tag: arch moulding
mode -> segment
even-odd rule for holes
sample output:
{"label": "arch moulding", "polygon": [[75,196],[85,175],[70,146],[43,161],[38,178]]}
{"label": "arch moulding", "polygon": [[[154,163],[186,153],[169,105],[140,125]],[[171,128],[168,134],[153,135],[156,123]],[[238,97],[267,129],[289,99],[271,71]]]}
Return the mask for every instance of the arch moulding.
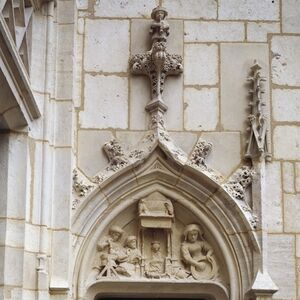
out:
{"label": "arch moulding", "polygon": [[[259,253],[260,249],[252,222],[240,203],[221,184],[193,165],[180,163],[170,155],[158,144],[147,158],[141,161],[127,165],[115,171],[112,175],[97,186],[78,207],[73,216],[72,229],[74,239],[73,244],[74,261],[73,272],[74,299],[100,299],[105,296],[119,296],[130,297],[134,295],[150,297],[154,291],[162,297],[176,297],[171,293],[176,289],[178,297],[202,297],[206,299],[246,299],[245,295],[250,288],[254,277],[253,252]],[[193,229],[196,237],[193,241],[192,235]],[[120,231],[115,236],[113,231]],[[193,265],[195,260],[199,265]]]}

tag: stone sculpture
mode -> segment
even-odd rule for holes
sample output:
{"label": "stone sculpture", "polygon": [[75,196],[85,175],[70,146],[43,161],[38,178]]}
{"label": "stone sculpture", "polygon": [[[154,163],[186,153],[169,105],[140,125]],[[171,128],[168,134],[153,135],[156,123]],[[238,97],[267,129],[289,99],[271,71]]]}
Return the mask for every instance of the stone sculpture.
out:
{"label": "stone sculpture", "polygon": [[216,276],[217,270],[216,262],[213,255],[213,250],[211,246],[204,240],[203,232],[199,225],[191,224],[186,227],[184,233],[184,241],[181,246],[181,252],[182,258],[184,262],[187,266],[193,278],[198,279],[211,279]]}
{"label": "stone sculpture", "polygon": [[[97,245],[97,259],[93,269],[94,280],[100,280],[103,278],[108,278],[121,279],[122,277],[131,278],[165,279],[188,280],[214,280],[218,274],[218,270],[214,254],[213,249],[204,238],[204,234],[202,228],[196,224],[191,224],[186,226],[183,233],[184,241],[180,244],[181,233],[176,235],[176,238],[172,236],[173,228],[176,221],[174,208],[171,200],[167,198],[159,192],[154,192],[139,201],[137,209],[140,222],[136,229],[138,233],[137,235],[128,235],[123,243],[125,232],[121,227],[113,225],[109,229],[109,234],[99,241]],[[175,254],[173,249],[176,244],[179,252]],[[150,239],[156,235],[159,239]]]}

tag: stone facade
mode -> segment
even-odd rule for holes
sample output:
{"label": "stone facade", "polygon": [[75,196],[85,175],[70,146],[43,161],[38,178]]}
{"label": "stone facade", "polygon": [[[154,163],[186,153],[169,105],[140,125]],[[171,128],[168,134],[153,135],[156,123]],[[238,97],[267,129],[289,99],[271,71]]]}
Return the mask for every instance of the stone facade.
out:
{"label": "stone facade", "polygon": [[19,1],[3,0],[0,4],[0,185],[0,300],[73,300],[100,299],[105,295],[183,298],[195,297],[208,299],[253,300],[300,300],[300,49],[300,0],[95,0]]}

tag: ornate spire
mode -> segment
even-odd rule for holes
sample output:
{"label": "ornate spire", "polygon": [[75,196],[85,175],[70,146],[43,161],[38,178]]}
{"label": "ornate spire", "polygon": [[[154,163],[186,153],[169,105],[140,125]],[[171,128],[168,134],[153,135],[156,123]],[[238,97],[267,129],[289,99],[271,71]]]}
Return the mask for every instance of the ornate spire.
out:
{"label": "ornate spire", "polygon": [[150,32],[152,40],[152,46],[150,50],[143,54],[138,54],[131,57],[130,62],[130,69],[133,74],[139,74],[146,75],[150,78],[151,86],[151,92],[152,98],[146,107],[146,109],[150,114],[150,127],[155,128],[160,127],[164,128],[163,116],[167,109],[167,107],[163,100],[162,95],[163,93],[165,80],[168,75],[176,75],[183,72],[182,62],[182,58],[180,55],[170,54],[166,51],[166,43],[169,32],[169,25],[165,19],[168,13],[165,8],[159,6],[154,8],[151,15],[153,21],[150,28]]}
{"label": "ornate spire", "polygon": [[254,64],[251,68],[252,75],[248,79],[252,84],[252,88],[248,91],[252,96],[249,102],[250,113],[248,117],[249,121],[249,126],[248,131],[250,132],[249,137],[247,143],[247,147],[245,157],[252,159],[256,157],[263,159],[270,160],[270,153],[268,152],[267,137],[267,117],[263,113],[263,108],[266,104],[261,95],[265,92],[262,86],[262,82],[267,80],[265,77],[261,76],[261,67],[255,59]]}

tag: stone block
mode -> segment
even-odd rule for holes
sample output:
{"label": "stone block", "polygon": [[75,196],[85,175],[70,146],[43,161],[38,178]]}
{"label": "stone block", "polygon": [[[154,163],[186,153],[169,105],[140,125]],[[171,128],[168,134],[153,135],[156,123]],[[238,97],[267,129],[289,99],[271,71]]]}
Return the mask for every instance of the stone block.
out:
{"label": "stone block", "polygon": [[95,16],[100,17],[115,17],[124,18],[141,17],[145,17],[149,18],[152,10],[157,4],[155,0],[140,1],[140,0],[121,1],[117,0],[100,0],[102,1],[97,1],[94,7],[95,11]]}
{"label": "stone block", "polygon": [[112,132],[108,131],[83,130],[82,130],[78,130],[78,166],[87,176],[92,177],[98,172],[104,169],[108,163],[108,159],[105,154],[102,148],[104,144],[109,141],[113,138]]}
{"label": "stone block", "polygon": [[128,68],[129,48],[129,20],[95,20],[87,19],[85,29],[84,68],[86,71],[95,72],[126,72]]}
{"label": "stone block", "polygon": [[5,258],[4,263],[4,284],[7,285],[18,286],[22,286],[23,278],[23,249],[8,247],[10,248],[5,248],[5,252],[3,253]]}
{"label": "stone block", "polygon": [[145,76],[132,76],[130,79],[130,107],[129,105],[130,113],[130,117],[129,126],[131,130],[147,130],[148,128],[149,118],[148,114],[145,109],[145,107],[151,98],[150,83],[149,79]]}
{"label": "stone block", "polygon": [[76,6],[78,10],[87,10],[88,8],[88,0],[76,0]]}
{"label": "stone block", "polygon": [[185,42],[213,42],[222,41],[226,42],[235,41],[243,41],[245,37],[245,28],[243,22],[220,22],[190,21],[186,21],[184,29],[185,33],[185,37],[184,38]]}
{"label": "stone block", "polygon": [[36,29],[32,33],[31,57],[30,72],[30,80],[32,89],[39,92],[44,92],[45,82],[45,71],[46,44],[47,31],[46,24],[46,18],[39,13],[37,13],[32,15],[32,27]]}
{"label": "stone block", "polygon": [[300,121],[300,89],[274,89],[272,93],[273,103],[272,107],[273,109],[273,117],[275,121],[295,122]]}
{"label": "stone block", "polygon": [[265,194],[264,209],[265,207],[264,217],[268,232],[274,233],[275,232],[283,232],[282,205],[282,196],[281,173],[281,169],[280,162],[274,162],[266,164],[265,189]]}
{"label": "stone block", "polygon": [[199,44],[186,44],[185,47],[184,66],[185,64],[184,80],[185,85],[214,85],[218,83],[218,46],[214,44],[207,45]]}
{"label": "stone block", "polygon": [[56,101],[55,104],[55,136],[54,143],[55,141],[55,146],[71,146],[72,134],[72,101]]}
{"label": "stone block", "polygon": [[282,125],[284,126],[276,126],[273,133],[274,153],[274,158],[278,159],[291,160],[300,160],[300,127],[296,126]]}
{"label": "stone block", "polygon": [[201,136],[204,140],[213,144],[212,152],[209,155],[206,160],[208,166],[218,171],[223,175],[227,177],[237,168],[240,163],[241,159],[241,147],[240,132],[215,132],[213,133],[203,133]]}
{"label": "stone block", "polygon": [[280,23],[276,22],[272,23],[267,23],[261,22],[257,23],[252,22],[248,22],[247,25],[247,40],[253,42],[267,42],[267,37],[269,33],[279,33],[280,31]]}
{"label": "stone block", "polygon": [[193,149],[198,139],[198,138],[197,134],[192,133],[188,132],[170,132],[170,136],[173,138],[175,145],[179,147],[189,155]]}
{"label": "stone block", "polygon": [[295,180],[294,171],[294,167],[293,163],[287,162],[283,162],[282,166],[283,180],[283,188],[284,192],[289,193],[294,193],[295,191],[294,184]]}
{"label": "stone block", "polygon": [[272,53],[272,80],[274,84],[292,86],[300,86],[300,71],[299,73],[300,66],[300,62],[299,58],[300,54],[300,36],[274,36],[272,39],[271,49]]}
{"label": "stone block", "polygon": [[219,19],[222,20],[279,20],[279,9],[280,1],[278,0],[271,1],[253,0],[219,0]]}
{"label": "stone block", "polygon": [[296,163],[295,164],[295,171],[296,181],[295,179],[296,190],[299,194],[300,190],[300,163],[298,162]]}
{"label": "stone block", "polygon": [[299,257],[300,257],[300,234],[297,234],[296,237],[296,256]]}
{"label": "stone block", "polygon": [[[249,99],[249,91],[250,86],[247,81],[247,78],[250,74],[250,70],[255,58],[262,67],[262,71],[261,72],[263,76],[269,77],[269,68],[268,64],[269,58],[269,51],[267,45],[259,44],[244,44],[236,43],[234,44],[222,44],[221,48],[221,124],[225,130],[237,130],[245,133],[248,125],[248,119],[249,111],[248,107]],[[265,92],[262,96],[267,103],[267,109],[269,109],[269,84],[267,80],[265,84]]]}
{"label": "stone block", "polygon": [[72,1],[67,0],[69,1],[62,0],[64,1],[59,0],[58,2],[57,0],[57,22],[60,23],[66,24],[70,23],[74,23],[74,13],[75,15],[74,2]]}
{"label": "stone block", "polygon": [[71,148],[56,148],[54,156],[55,157],[54,168],[53,193],[55,196],[52,200],[52,207],[53,211],[52,218],[52,229],[62,229],[69,228],[70,224],[71,204],[72,178],[72,152]]}
{"label": "stone block", "polygon": [[5,241],[5,245],[12,247],[17,247],[21,248],[24,247],[24,221],[20,220],[6,219],[6,226]]}
{"label": "stone block", "polygon": [[25,236],[24,249],[30,252],[39,252],[40,232],[40,226],[35,225],[28,223],[26,223],[25,226]]}
{"label": "stone block", "polygon": [[271,277],[279,289],[279,291],[273,295],[273,299],[296,299],[296,294],[295,261],[295,257],[294,242],[295,244],[294,236],[288,235],[273,234],[268,236],[268,270]]}
{"label": "stone block", "polygon": [[36,253],[32,253],[25,251],[24,254],[24,264],[23,271],[24,277],[23,284],[23,288],[32,290],[36,289],[37,276],[37,272],[35,267],[37,264],[37,260]]}
{"label": "stone block", "polygon": [[300,33],[300,1],[298,0],[285,0],[283,1],[282,2],[282,31],[285,33]]}
{"label": "stone block", "polygon": [[97,128],[101,129],[110,128],[117,128],[126,129],[128,126],[128,104],[127,100],[128,96],[128,80],[124,77],[97,75],[93,76],[88,74],[85,77],[84,100],[84,110],[79,113],[80,124],[82,128]]}
{"label": "stone block", "polygon": [[72,81],[73,73],[69,71],[67,72],[58,72],[56,73],[56,77],[55,96],[56,100],[67,100],[72,99],[73,95],[73,85]]}
{"label": "stone block", "polygon": [[300,231],[300,224],[299,220],[300,212],[300,194],[294,195],[289,194],[285,194],[284,197],[284,221],[285,219],[284,225],[284,229],[286,232],[290,232],[299,233]]}
{"label": "stone block", "polygon": [[83,72],[82,67],[83,69],[83,48],[84,36],[80,34],[76,34],[75,36],[76,40],[75,43],[76,58],[76,62],[74,65],[74,80],[73,93],[73,97],[74,107],[79,108],[82,104],[82,95],[83,85],[82,80]]}
{"label": "stone block", "polygon": [[141,131],[116,131],[116,137],[123,145],[124,149],[130,150],[131,149],[134,147],[136,147],[139,142],[141,141],[145,134],[145,132]]}
{"label": "stone block", "polygon": [[164,0],[163,5],[167,10],[169,14],[169,18],[174,18],[195,19],[216,19],[217,15],[217,2],[213,0]]}
{"label": "stone block", "polygon": [[185,105],[184,116],[184,126],[186,130],[203,131],[211,131],[215,130],[218,123],[219,118],[218,101],[218,88],[206,88],[200,89],[190,88],[186,88],[184,92],[184,101]]}

